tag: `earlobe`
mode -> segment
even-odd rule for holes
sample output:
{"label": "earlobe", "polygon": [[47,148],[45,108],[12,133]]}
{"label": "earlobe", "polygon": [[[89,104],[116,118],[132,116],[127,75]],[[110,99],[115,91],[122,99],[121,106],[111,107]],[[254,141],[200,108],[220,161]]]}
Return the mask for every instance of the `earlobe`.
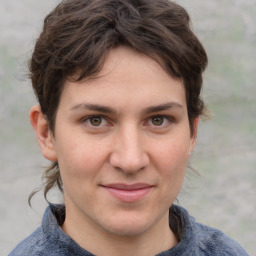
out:
{"label": "earlobe", "polygon": [[36,105],[31,108],[30,113],[29,115],[31,124],[36,134],[39,145],[42,153],[45,158],[51,161],[57,161],[57,158],[54,143],[54,138],[52,133],[44,116],[39,105]]}

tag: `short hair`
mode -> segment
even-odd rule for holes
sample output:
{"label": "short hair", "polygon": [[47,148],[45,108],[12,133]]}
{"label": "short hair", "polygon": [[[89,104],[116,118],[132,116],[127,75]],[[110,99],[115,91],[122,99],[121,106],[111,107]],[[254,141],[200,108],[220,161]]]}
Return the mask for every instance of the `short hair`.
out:
{"label": "short hair", "polygon": [[[182,80],[185,88],[188,116],[191,133],[194,133],[194,120],[204,113],[205,106],[201,97],[202,79],[202,73],[207,65],[207,56],[203,46],[190,28],[190,18],[185,9],[174,2],[166,0],[64,0],[51,12],[45,17],[43,29],[36,43],[29,66],[33,89],[50,128],[54,134],[54,123],[61,95],[65,82],[76,74],[76,81],[97,76],[104,64],[105,58],[111,49],[120,46],[129,47],[150,57],[157,61],[170,76]],[[57,161],[44,172],[45,184],[44,192],[45,198],[48,191],[57,184],[62,191],[62,183]]]}

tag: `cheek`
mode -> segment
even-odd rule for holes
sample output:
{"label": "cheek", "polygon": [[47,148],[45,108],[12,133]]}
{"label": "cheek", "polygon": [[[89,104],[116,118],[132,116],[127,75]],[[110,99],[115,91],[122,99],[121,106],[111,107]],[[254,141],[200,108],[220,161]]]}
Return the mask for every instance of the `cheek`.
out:
{"label": "cheek", "polygon": [[182,172],[186,167],[189,156],[188,152],[189,150],[189,144],[187,141],[175,140],[176,141],[171,141],[159,144],[159,147],[155,147],[155,160],[154,162],[160,165],[162,170],[166,172],[166,174],[170,174],[169,175],[173,172],[177,171],[178,172]]}
{"label": "cheek", "polygon": [[64,198],[72,198],[73,201],[79,200],[85,196],[89,200],[93,196],[94,192],[94,186],[99,178],[99,174],[101,169],[104,164],[102,152],[98,151],[89,145],[83,146],[82,147],[82,143],[78,144],[74,143],[69,145],[68,147],[63,147],[59,152],[59,157],[58,159],[61,176],[63,182],[64,188]]}
{"label": "cheek", "polygon": [[81,179],[79,178],[90,177],[94,175],[100,170],[102,165],[103,165],[106,158],[107,153],[100,149],[105,148],[96,143],[92,143],[88,140],[86,140],[86,144],[83,139],[81,139],[76,141],[67,139],[68,140],[62,140],[61,146],[57,144],[57,154],[59,165],[61,172],[62,176],[68,176],[72,178],[72,179],[76,178]]}
{"label": "cheek", "polygon": [[175,143],[174,141],[167,143],[162,144],[162,147],[155,151],[156,157],[154,160],[155,167],[158,172],[160,179],[160,185],[162,188],[161,192],[164,198],[166,203],[168,204],[173,202],[177,196],[180,190],[183,183],[187,165],[188,156],[187,149],[186,143],[183,139],[183,143],[179,142]]}
{"label": "cheek", "polygon": [[166,200],[169,202],[170,198],[172,203],[173,202],[179,193],[183,183],[186,171],[187,165],[187,149],[186,147],[182,147],[178,144],[177,147],[167,147],[165,153],[162,153],[161,157],[162,161],[161,162],[162,166],[160,167],[161,171],[162,184],[164,195],[168,195]]}

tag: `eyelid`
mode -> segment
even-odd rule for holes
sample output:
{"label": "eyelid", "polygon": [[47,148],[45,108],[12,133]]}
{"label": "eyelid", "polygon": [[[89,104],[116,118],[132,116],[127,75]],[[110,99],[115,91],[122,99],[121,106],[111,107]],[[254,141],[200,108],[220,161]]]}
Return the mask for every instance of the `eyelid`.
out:
{"label": "eyelid", "polygon": [[160,117],[167,120],[168,122],[168,124],[164,125],[159,125],[159,126],[152,124],[148,126],[152,126],[155,129],[160,129],[168,126],[172,124],[173,123],[175,123],[175,118],[173,116],[161,114],[156,114],[154,115],[153,115],[149,117],[146,119],[146,123],[149,123],[147,122],[152,121],[153,118]]}
{"label": "eyelid", "polygon": [[[111,123],[110,122],[108,118],[103,115],[99,114],[94,114],[86,116],[81,119],[81,123],[86,123],[88,121],[87,125],[89,128],[98,129],[108,126],[110,125],[107,125]],[[107,123],[106,125],[102,124],[104,125],[100,124],[99,126],[94,126],[91,124],[89,124],[89,120],[92,118],[96,118],[96,117],[100,118]]]}
{"label": "eyelid", "polygon": [[[100,114],[89,114],[91,115],[87,115],[80,119],[80,121],[86,128],[94,130],[106,128],[113,125],[113,122],[107,116]],[[170,127],[172,124],[176,123],[176,120],[174,116],[163,114],[155,114],[146,118],[143,125],[147,127],[151,127],[153,129],[161,129]],[[93,118],[98,117],[102,118],[102,122],[107,122],[102,124],[102,123],[98,126],[91,125],[89,119]],[[155,125],[152,123],[152,119],[158,117],[165,119],[164,120],[164,124],[157,126],[159,125]]]}

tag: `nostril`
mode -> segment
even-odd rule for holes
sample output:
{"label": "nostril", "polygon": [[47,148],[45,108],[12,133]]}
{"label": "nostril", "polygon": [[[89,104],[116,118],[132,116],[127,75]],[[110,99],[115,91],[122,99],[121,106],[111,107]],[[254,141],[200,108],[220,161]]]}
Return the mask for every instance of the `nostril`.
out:
{"label": "nostril", "polygon": [[110,163],[115,169],[128,173],[135,173],[144,169],[145,169],[149,162],[149,159],[147,155],[142,153],[141,155],[136,157],[123,153],[125,154],[121,154],[117,152],[115,153],[113,153],[110,157]]}

